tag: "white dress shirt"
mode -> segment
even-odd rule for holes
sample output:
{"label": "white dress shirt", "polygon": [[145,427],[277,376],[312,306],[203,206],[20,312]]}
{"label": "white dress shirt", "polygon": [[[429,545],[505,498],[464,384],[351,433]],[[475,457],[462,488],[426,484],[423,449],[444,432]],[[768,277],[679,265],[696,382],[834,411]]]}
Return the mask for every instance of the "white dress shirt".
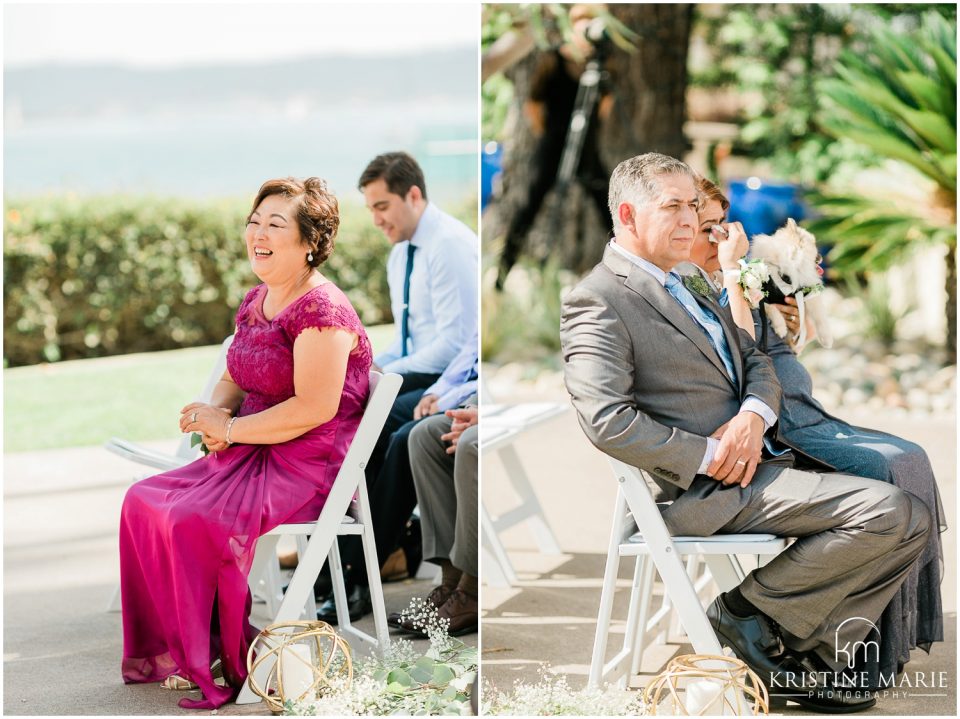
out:
{"label": "white dress shirt", "polygon": [[404,310],[403,297],[408,241],[397,243],[391,251],[386,265],[392,310],[397,329],[396,336],[388,349],[374,359],[385,372],[403,372],[441,373],[468,341],[477,323],[478,265],[478,238],[466,225],[428,203],[409,242],[416,247],[410,281],[408,355],[402,357],[400,321]]}
{"label": "white dress shirt", "polygon": [[[636,266],[654,277],[661,285],[665,285],[667,273],[660,268],[646,260],[630,252],[613,240],[610,244],[612,248]],[[777,422],[777,415],[768,405],[755,395],[748,395],[741,405],[739,412],[749,411],[759,415],[763,421],[765,431]],[[707,448],[703,459],[697,473],[702,475],[711,463],[719,445],[719,440],[712,437],[707,437]]]}

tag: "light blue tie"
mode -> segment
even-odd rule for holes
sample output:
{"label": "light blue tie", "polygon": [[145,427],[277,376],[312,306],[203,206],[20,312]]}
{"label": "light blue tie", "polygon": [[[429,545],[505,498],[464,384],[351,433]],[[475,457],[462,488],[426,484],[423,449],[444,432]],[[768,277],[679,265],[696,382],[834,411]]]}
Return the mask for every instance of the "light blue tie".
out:
{"label": "light blue tie", "polygon": [[726,337],[720,324],[716,317],[698,304],[690,292],[683,284],[680,277],[674,273],[666,273],[665,288],[697,323],[706,334],[712,346],[723,363],[731,380],[736,384],[736,374]]}

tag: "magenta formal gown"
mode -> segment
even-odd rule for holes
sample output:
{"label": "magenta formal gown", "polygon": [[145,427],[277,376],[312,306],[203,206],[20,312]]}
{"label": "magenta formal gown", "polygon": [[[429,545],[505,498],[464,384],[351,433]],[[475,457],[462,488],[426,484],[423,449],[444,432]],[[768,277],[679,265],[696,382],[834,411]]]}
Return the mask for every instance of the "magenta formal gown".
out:
{"label": "magenta formal gown", "polygon": [[[204,695],[200,700],[181,699],[181,708],[215,709],[235,696],[246,677],[246,652],[257,631],[249,622],[251,599],[247,584],[257,538],[282,523],[316,521],[359,424],[368,393],[371,347],[360,320],[346,296],[330,282],[310,290],[270,321],[262,314],[265,284],[251,289],[238,310],[236,334],[226,360],[231,377],[247,394],[238,413],[240,417],[262,411],[293,397],[293,342],[304,328],[340,327],[358,335],[360,343],[350,356],[339,409],[332,420],[284,443],[267,445],[235,445],[182,467],[135,483],[126,494],[120,521],[120,557],[124,644],[122,673],[125,683],[159,681],[176,673],[198,684]],[[215,685],[210,663],[220,656],[228,686]]]}

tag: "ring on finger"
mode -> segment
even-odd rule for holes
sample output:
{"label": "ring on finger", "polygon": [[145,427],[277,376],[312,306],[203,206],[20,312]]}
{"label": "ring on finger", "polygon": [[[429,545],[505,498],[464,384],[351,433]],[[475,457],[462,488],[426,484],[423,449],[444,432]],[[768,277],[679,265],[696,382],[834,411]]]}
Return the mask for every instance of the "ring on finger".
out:
{"label": "ring on finger", "polygon": [[746,461],[742,459],[735,460],[737,465],[746,465],[747,462]]}
{"label": "ring on finger", "polygon": [[191,416],[191,420],[192,424],[197,422],[198,412],[194,411]]}

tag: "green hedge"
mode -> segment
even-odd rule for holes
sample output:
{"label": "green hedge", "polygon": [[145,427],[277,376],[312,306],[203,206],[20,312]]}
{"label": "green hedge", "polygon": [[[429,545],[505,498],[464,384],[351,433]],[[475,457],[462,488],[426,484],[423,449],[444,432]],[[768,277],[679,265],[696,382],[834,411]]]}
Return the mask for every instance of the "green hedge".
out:
{"label": "green hedge", "polygon": [[[11,366],[219,343],[232,329],[234,314],[246,291],[258,282],[247,261],[243,242],[244,220],[249,209],[248,199],[193,201],[179,199],[124,196],[93,197],[53,196],[5,201],[4,286],[4,364]],[[389,244],[371,222],[367,211],[358,203],[343,203],[336,249],[322,271],[345,290],[366,325],[392,321],[385,270]],[[476,197],[454,210],[467,224],[476,227]]]}
{"label": "green hedge", "polygon": [[[57,196],[5,201],[4,261],[4,364],[10,366],[219,343],[233,328],[234,314],[246,291],[257,283],[245,255],[243,232],[248,200],[187,201],[179,199],[119,196],[82,198]],[[364,323],[373,324],[392,321],[384,265],[390,247],[361,205],[342,205],[342,221],[335,252],[322,270],[349,294]]]}

